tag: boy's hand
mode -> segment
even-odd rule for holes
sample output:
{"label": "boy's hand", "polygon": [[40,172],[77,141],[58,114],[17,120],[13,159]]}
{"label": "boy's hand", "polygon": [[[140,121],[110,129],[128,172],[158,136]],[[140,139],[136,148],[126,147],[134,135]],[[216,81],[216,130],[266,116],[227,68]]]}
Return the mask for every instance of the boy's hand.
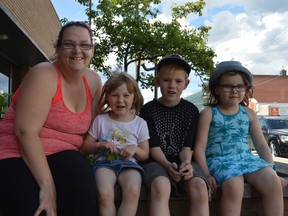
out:
{"label": "boy's hand", "polygon": [[191,163],[188,163],[184,162],[182,163],[181,163],[178,169],[181,174],[182,172],[182,176],[183,180],[188,180],[192,178],[193,176],[193,168]]}
{"label": "boy's hand", "polygon": [[171,178],[176,182],[179,182],[182,178],[182,173],[179,172],[179,168],[177,164],[173,162],[174,163],[170,163],[168,167],[168,173]]}

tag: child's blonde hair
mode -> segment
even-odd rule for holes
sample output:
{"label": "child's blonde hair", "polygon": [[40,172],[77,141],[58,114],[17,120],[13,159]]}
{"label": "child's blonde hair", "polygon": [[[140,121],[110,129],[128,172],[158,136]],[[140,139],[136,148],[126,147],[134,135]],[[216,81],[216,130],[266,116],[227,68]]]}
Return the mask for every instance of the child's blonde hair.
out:
{"label": "child's blonde hair", "polygon": [[188,75],[186,71],[185,73],[185,68],[184,70],[183,66],[176,64],[170,63],[172,64],[167,64],[161,67],[157,74],[157,77],[160,77],[162,74],[167,73],[175,73],[179,71],[180,70],[182,70],[185,75],[185,79],[188,79]]}
{"label": "child's blonde hair", "polygon": [[144,102],[144,100],[138,85],[136,81],[132,76],[127,73],[123,72],[114,72],[106,82],[103,87],[101,95],[98,109],[99,113],[105,113],[110,110],[107,100],[107,95],[123,84],[126,84],[128,92],[131,94],[134,94],[134,100],[131,109],[135,114],[139,114]]}

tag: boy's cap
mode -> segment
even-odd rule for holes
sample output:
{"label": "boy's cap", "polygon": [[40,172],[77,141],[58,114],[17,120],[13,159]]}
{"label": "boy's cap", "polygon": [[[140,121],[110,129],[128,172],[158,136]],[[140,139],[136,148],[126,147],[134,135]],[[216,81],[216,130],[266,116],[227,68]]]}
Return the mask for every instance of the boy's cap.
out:
{"label": "boy's cap", "polygon": [[231,72],[233,71],[243,73],[247,78],[250,84],[252,85],[253,80],[253,76],[249,70],[243,66],[242,65],[240,62],[236,61],[224,61],[220,63],[219,63],[215,70],[212,74],[209,80],[209,88],[211,88],[216,80],[223,74],[227,72]]}
{"label": "boy's cap", "polygon": [[191,71],[191,67],[190,66],[183,58],[176,54],[172,54],[174,55],[170,55],[165,57],[161,59],[157,65],[157,72],[159,72],[160,68],[164,66],[164,65],[171,64],[176,64],[182,66],[188,75],[189,75],[190,71]]}

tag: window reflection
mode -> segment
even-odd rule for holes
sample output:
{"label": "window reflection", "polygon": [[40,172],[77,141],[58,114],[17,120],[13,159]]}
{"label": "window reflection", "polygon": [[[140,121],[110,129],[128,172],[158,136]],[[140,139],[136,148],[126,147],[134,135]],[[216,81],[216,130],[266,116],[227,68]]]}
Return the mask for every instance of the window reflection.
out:
{"label": "window reflection", "polygon": [[9,89],[8,82],[9,84],[9,77],[8,77],[2,73],[0,71],[0,94],[3,90],[3,92],[8,93]]}

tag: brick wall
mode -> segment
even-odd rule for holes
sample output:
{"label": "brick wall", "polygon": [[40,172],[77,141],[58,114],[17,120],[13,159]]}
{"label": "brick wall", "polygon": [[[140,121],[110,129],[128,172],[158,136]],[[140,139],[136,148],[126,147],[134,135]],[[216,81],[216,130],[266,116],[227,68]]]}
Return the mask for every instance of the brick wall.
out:
{"label": "brick wall", "polygon": [[282,103],[288,103],[288,76],[279,76],[259,75],[255,75],[253,76],[254,80],[254,89],[253,98],[255,98],[258,102],[259,103],[275,103],[273,102]]}
{"label": "brick wall", "polygon": [[10,17],[15,23],[34,43],[42,52],[48,59],[53,56],[55,51],[53,47],[53,44],[56,38],[61,27],[61,24],[58,17],[56,12],[50,0],[0,0],[1,7]]}

